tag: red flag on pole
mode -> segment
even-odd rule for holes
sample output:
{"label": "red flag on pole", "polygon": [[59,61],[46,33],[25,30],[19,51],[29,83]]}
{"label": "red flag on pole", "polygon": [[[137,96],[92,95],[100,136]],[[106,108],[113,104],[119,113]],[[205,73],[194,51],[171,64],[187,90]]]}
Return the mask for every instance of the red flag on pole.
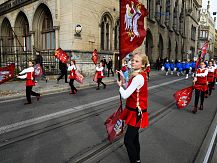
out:
{"label": "red flag on pole", "polygon": [[15,64],[13,64],[15,63],[11,64],[6,67],[0,67],[0,84],[1,84],[13,78],[14,78],[14,76]]}
{"label": "red flag on pole", "polygon": [[67,62],[69,58],[69,57],[65,51],[64,51],[60,48],[58,48],[55,52],[55,54],[54,54],[57,59],[58,59],[63,63],[67,63]]}
{"label": "red flag on pole", "polygon": [[203,45],[201,49],[202,51],[201,50],[201,55],[199,57],[196,62],[196,70],[198,68],[199,64],[200,63],[202,58],[204,58],[205,54],[206,56],[208,45],[208,41],[206,41]]}
{"label": "red flag on pole", "polygon": [[148,11],[147,10],[142,3],[137,0],[120,0],[120,48],[120,59],[122,59],[128,54],[137,48],[142,44],[144,39],[146,35],[146,31],[144,28],[144,17],[148,15]]}
{"label": "red flag on pole", "polygon": [[108,135],[108,140],[111,142],[123,133],[124,129],[124,125],[123,121],[119,119],[120,116],[122,112],[122,105],[120,105],[118,109],[109,117],[107,119],[104,124],[105,124]]}
{"label": "red flag on pole", "polygon": [[193,86],[191,86],[186,88],[185,88],[178,91],[173,95],[176,101],[176,104],[179,109],[183,109],[184,108],[190,103],[192,95],[193,90]]}
{"label": "red flag on pole", "polygon": [[91,58],[95,65],[97,64],[98,58],[97,50],[95,49],[92,54],[92,58]]}

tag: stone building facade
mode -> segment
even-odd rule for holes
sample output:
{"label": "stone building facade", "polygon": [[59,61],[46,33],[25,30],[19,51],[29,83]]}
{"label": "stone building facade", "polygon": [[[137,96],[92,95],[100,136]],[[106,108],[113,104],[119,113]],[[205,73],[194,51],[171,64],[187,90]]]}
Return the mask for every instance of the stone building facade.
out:
{"label": "stone building facade", "polygon": [[217,59],[217,30],[215,28],[215,37],[214,50],[214,57],[213,57],[216,61]]}
{"label": "stone building facade", "polygon": [[173,0],[175,1],[169,0],[148,0],[147,5],[149,12],[147,23],[148,31],[146,39],[146,54],[148,55],[151,62],[155,62],[158,57],[163,58],[167,58],[171,60],[175,60],[176,59],[181,60],[188,59],[186,58],[192,59],[197,52],[197,42],[199,15],[199,10],[202,6],[202,0]]}
{"label": "stone building facade", "polygon": [[[105,1],[93,0],[30,0],[0,0],[0,45],[1,51],[0,62],[2,63],[6,62],[7,56],[15,53],[20,60],[18,53],[23,52],[29,56],[34,57],[34,50],[41,52],[44,55],[48,53],[53,53],[54,50],[60,47],[68,53],[71,57],[76,60],[83,72],[88,74],[89,72],[93,71],[94,66],[91,60],[92,51],[96,48],[99,53],[100,57],[105,56],[115,56],[114,53],[118,52],[119,44],[119,0],[109,0]],[[47,69],[58,69],[58,64],[53,65],[47,62]],[[44,56],[45,60],[49,57]]]}
{"label": "stone building facade", "polygon": [[209,41],[209,45],[208,50],[206,55],[206,59],[208,60],[213,58],[214,56],[215,37],[215,24],[214,20],[211,16],[211,14],[209,10],[210,8],[210,1],[208,1],[208,4],[206,9],[202,9],[201,11],[199,25],[198,45],[198,49],[202,49],[201,48],[206,41]]}

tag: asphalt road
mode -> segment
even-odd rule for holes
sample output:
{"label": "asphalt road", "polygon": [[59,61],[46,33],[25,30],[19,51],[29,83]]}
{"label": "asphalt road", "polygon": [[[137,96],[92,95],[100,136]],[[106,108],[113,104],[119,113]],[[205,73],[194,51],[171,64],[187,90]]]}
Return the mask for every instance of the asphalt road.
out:
{"label": "asphalt road", "polygon": [[[91,158],[87,158],[86,162],[121,163],[128,163],[128,158],[125,148],[122,144],[122,139],[117,141],[118,146],[109,145],[106,139],[107,136],[104,125],[105,119],[119,106],[117,86],[113,84],[104,89],[97,91],[93,88],[81,90],[77,95],[69,95],[68,92],[43,96],[38,103],[35,99],[33,105],[23,106],[24,100],[20,100],[8,103],[2,103],[0,113],[0,162],[9,163],[19,162],[26,163],[45,163],[76,162],[82,157],[86,156],[96,149],[100,149],[105,146],[107,150],[97,153],[92,154]],[[176,90],[191,85],[191,79],[177,81],[178,77],[167,77],[160,75],[151,80],[148,85],[150,89],[149,92],[149,112],[151,119],[151,125],[146,129],[141,131],[140,138],[142,149],[142,162],[160,162],[164,163],[175,162],[193,162],[199,150],[208,129],[217,110],[217,103],[215,102],[217,94],[216,92],[209,98],[205,102],[206,108],[195,115],[189,111],[192,107],[192,103],[184,110],[178,110],[175,105],[172,95]],[[171,84],[162,86],[163,84],[172,81],[176,81]],[[160,111],[167,110],[164,112]]]}

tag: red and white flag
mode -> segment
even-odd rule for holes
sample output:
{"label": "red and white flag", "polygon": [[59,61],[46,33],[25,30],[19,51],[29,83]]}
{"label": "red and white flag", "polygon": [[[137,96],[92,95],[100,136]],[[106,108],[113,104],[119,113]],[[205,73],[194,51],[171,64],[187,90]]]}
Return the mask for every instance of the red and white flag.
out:
{"label": "red and white flag", "polygon": [[201,55],[199,57],[196,62],[196,69],[198,68],[200,61],[201,63],[202,57],[203,59],[205,55],[206,55],[209,43],[208,45],[208,43],[210,42],[206,41],[203,45],[201,49],[202,51],[201,50]]}
{"label": "red and white flag", "polygon": [[14,76],[15,64],[13,64],[15,63],[11,64],[6,67],[0,67],[0,84],[1,84],[13,78],[14,78]]}
{"label": "red and white flag", "polygon": [[36,64],[34,67],[34,77],[36,78],[40,78],[43,73],[43,71],[40,65],[41,64]]}
{"label": "red and white flag", "polygon": [[96,65],[98,61],[98,57],[97,50],[95,49],[92,54],[92,58],[91,58],[95,65]]}
{"label": "red and white flag", "polygon": [[57,48],[59,49],[56,49],[55,54],[54,54],[57,59],[58,59],[63,63],[67,63],[67,62],[69,58],[69,57],[65,51],[64,52],[61,48]]}
{"label": "red and white flag", "polygon": [[144,27],[144,17],[148,16],[148,12],[147,10],[142,3],[137,0],[120,0],[121,9],[120,12],[120,35],[119,33],[120,39],[120,59],[123,59],[126,55],[130,53],[137,48],[143,43],[144,39],[146,36],[146,31]]}
{"label": "red and white flag", "polygon": [[179,109],[183,109],[184,108],[190,103],[192,96],[193,88],[194,90],[193,86],[192,86],[185,88],[178,91],[173,95],[176,101],[176,104]]}

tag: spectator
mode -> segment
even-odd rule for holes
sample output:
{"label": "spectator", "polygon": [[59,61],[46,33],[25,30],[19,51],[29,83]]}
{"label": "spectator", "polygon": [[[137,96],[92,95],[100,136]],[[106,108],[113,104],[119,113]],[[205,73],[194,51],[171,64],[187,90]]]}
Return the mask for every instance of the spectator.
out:
{"label": "spectator", "polygon": [[59,68],[61,72],[61,75],[57,78],[57,82],[58,84],[59,80],[63,78],[64,75],[65,77],[65,83],[68,83],[67,78],[67,64],[60,61],[59,62]]}
{"label": "spectator", "polygon": [[111,70],[112,76],[114,76],[114,73],[112,68],[113,66],[113,62],[110,56],[108,59],[107,69],[108,67],[108,76],[107,74],[108,78]]}

